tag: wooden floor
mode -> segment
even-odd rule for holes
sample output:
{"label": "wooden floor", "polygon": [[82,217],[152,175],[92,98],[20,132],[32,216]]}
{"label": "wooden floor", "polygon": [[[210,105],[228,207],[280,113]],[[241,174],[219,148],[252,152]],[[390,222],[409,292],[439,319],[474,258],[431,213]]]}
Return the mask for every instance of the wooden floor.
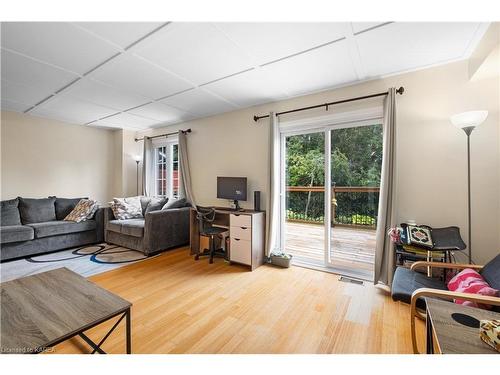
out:
{"label": "wooden floor", "polygon": [[[206,259],[195,262],[184,248],[165,253],[160,256],[91,277],[92,281],[132,302],[132,349],[134,353],[411,353],[409,310],[407,305],[394,302],[382,291],[367,283],[362,286],[338,281],[338,275],[297,267],[282,269],[264,265],[251,272],[243,267],[228,264],[218,258],[211,266]],[[111,353],[123,353],[125,349],[124,330],[122,322],[104,344],[102,349]],[[90,351],[81,339],[74,338],[55,347],[55,353],[79,353]],[[97,343],[114,322],[110,322],[88,331],[88,335]],[[423,348],[424,324],[418,321],[419,347]]]}
{"label": "wooden floor", "polygon": [[[360,229],[337,226],[332,229],[330,252],[330,258],[335,266],[341,268],[364,272],[368,274],[373,274],[374,261],[375,255],[375,230],[369,229]],[[324,263],[324,245],[325,231],[323,225],[292,222],[285,222],[285,250],[297,258],[314,262]]]}

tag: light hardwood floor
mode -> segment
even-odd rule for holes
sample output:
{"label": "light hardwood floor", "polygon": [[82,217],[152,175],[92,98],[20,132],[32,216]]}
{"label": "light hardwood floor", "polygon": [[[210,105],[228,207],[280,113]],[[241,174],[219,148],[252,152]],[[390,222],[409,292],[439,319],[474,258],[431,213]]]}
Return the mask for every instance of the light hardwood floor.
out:
{"label": "light hardwood floor", "polygon": [[[137,353],[411,353],[409,306],[394,302],[382,291],[368,283],[363,286],[338,281],[338,275],[297,267],[282,269],[264,265],[252,272],[243,267],[228,264],[218,258],[211,266],[206,258],[195,262],[188,254],[188,249],[184,248],[165,253],[157,257],[94,276],[90,280],[132,302],[132,352]],[[102,347],[108,353],[124,353],[125,347],[123,322]],[[55,347],[55,353],[80,353],[90,351],[81,339],[74,338]],[[97,343],[113,323],[106,323],[89,331],[89,336]],[[419,346],[423,348],[424,323],[418,322]]]}

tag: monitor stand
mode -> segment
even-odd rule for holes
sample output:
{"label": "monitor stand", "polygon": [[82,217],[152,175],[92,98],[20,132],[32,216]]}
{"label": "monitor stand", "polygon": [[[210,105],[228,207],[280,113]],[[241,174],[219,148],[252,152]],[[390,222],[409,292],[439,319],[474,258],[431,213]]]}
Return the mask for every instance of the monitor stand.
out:
{"label": "monitor stand", "polygon": [[239,202],[238,200],[234,200],[234,207],[235,205],[234,210],[237,211],[243,211],[243,209],[239,206]]}

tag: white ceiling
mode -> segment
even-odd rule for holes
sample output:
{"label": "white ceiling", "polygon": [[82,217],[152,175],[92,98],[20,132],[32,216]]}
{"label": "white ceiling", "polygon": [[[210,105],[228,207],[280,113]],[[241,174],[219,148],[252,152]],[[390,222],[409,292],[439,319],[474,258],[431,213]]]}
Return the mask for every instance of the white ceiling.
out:
{"label": "white ceiling", "polygon": [[3,109],[89,126],[142,130],[167,125],[314,92],[378,77],[468,58],[489,24],[477,23],[201,23],[95,22],[64,23],[48,22],[2,22],[1,27],[1,105]]}

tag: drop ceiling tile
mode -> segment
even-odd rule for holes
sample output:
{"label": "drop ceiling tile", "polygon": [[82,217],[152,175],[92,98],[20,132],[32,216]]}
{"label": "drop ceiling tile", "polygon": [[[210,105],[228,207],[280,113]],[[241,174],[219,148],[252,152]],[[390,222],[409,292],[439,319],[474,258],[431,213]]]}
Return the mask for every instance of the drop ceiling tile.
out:
{"label": "drop ceiling tile", "polygon": [[382,25],[387,22],[354,22],[353,21],[352,26],[353,33],[357,33],[362,32],[371,28],[373,28],[377,26]]}
{"label": "drop ceiling tile", "polygon": [[103,83],[89,79],[82,79],[70,87],[65,93],[71,96],[93,103],[122,111],[146,103],[150,100],[139,95],[129,93],[119,89],[114,88]]}
{"label": "drop ceiling tile", "polygon": [[193,115],[186,112],[170,106],[158,102],[154,102],[128,111],[126,112],[129,113],[152,119],[164,123],[169,123],[187,121],[194,118]]}
{"label": "drop ceiling tile", "polygon": [[14,83],[2,80],[1,83],[1,93],[2,99],[5,99],[14,102],[22,103],[31,106],[50,96],[52,93],[48,90],[36,88],[36,87],[19,84]]}
{"label": "drop ceiling tile", "polygon": [[118,88],[122,88],[130,92],[136,93],[152,99],[156,99],[182,91],[193,87],[185,81],[169,73],[164,70],[149,63],[138,57],[131,55],[123,55],[111,61],[94,72],[91,77]]}
{"label": "drop ceiling tile", "polygon": [[263,69],[257,69],[259,68],[227,78],[204,86],[208,90],[233,102],[243,107],[247,107],[268,102],[276,101],[288,97],[278,83],[274,82],[274,78]]}
{"label": "drop ceiling tile", "polygon": [[440,63],[463,57],[480,24],[476,23],[453,23],[449,22],[437,23],[408,23],[394,23],[357,35],[355,39],[358,45],[361,58],[366,68],[367,74],[372,77],[423,67],[433,64]]}
{"label": "drop ceiling tile", "polygon": [[132,128],[143,129],[148,128],[158,123],[157,120],[148,119],[143,117],[128,113],[120,113],[101,120],[97,121],[93,124],[119,128]]}
{"label": "drop ceiling tile", "polygon": [[98,119],[107,116],[111,115],[118,112],[114,109],[101,106],[65,95],[61,95],[48,100],[35,108],[29,114],[38,115],[36,114],[58,116],[77,124],[84,124]]}
{"label": "drop ceiling tile", "polygon": [[315,23],[267,23],[265,22],[253,23],[228,22],[215,24],[230,38],[256,58],[258,63],[262,64],[276,60],[344,37],[346,29],[347,23],[323,23],[319,22]]}
{"label": "drop ceiling tile", "polygon": [[1,110],[19,112],[23,112],[29,108],[31,106],[21,103],[15,102],[5,99],[2,96],[1,101]]}
{"label": "drop ceiling tile", "polygon": [[179,109],[201,116],[209,116],[217,113],[221,113],[234,110],[236,107],[199,88],[199,89],[192,90],[172,96],[162,100],[161,102]]}
{"label": "drop ceiling tile", "polygon": [[350,57],[347,42],[343,40],[324,47],[323,47],[262,67],[268,74],[291,95],[296,96],[327,89],[343,84],[356,81],[357,76]]}
{"label": "drop ceiling tile", "polygon": [[75,24],[122,48],[126,48],[158,27],[163,23],[153,22],[77,22]]}
{"label": "drop ceiling tile", "polygon": [[1,39],[2,47],[10,49],[79,74],[83,74],[93,68],[118,52],[118,48],[66,22],[6,22],[1,25],[2,34]]}
{"label": "drop ceiling tile", "polygon": [[78,78],[78,76],[60,69],[47,65],[17,54],[1,49],[1,79],[14,83],[22,84],[52,93],[56,91]]}
{"label": "drop ceiling tile", "polygon": [[175,23],[158,32],[153,41],[138,47],[135,53],[181,76],[198,85],[242,71],[252,67],[252,63],[246,54],[210,23]]}

